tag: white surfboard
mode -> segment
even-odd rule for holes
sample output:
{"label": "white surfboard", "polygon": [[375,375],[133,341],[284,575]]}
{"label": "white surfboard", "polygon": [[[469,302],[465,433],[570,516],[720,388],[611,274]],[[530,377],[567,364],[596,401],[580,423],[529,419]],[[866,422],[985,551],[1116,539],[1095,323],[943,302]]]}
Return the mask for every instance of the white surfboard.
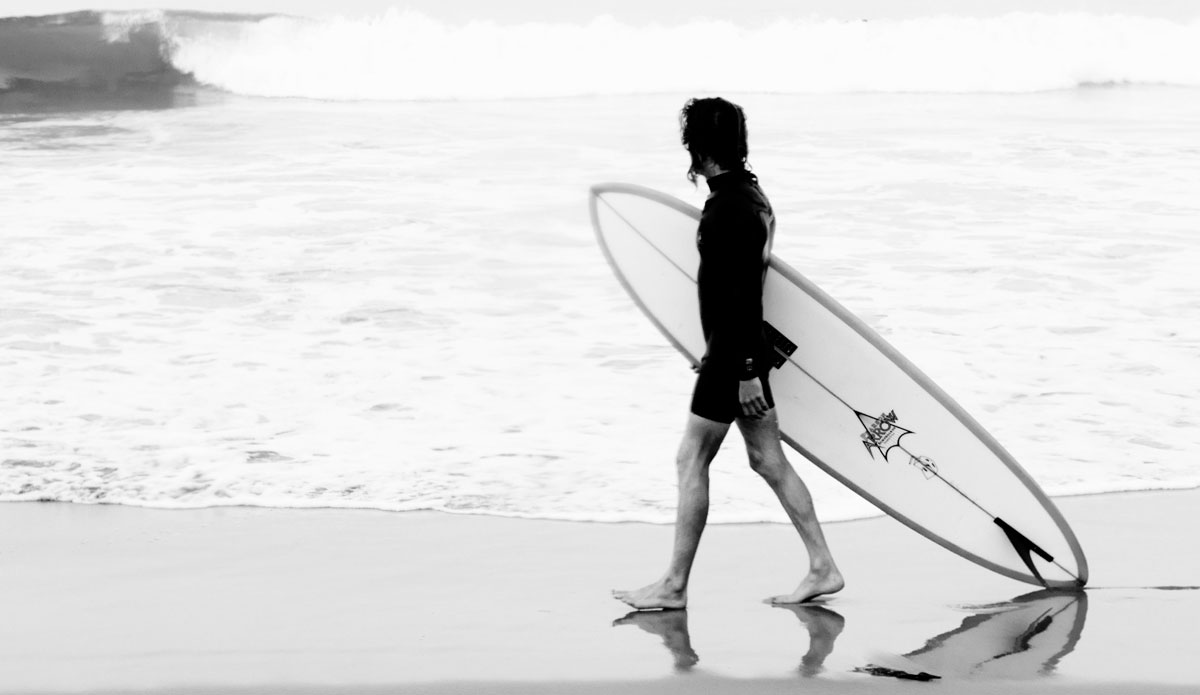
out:
{"label": "white surfboard", "polygon": [[[1080,545],[1064,518],[1033,480],[989,434],[935,384],[865,324],[796,271],[772,255],[764,287],[764,318],[778,357],[770,378],[783,440],[808,459],[891,516],[944,547],[980,565],[1017,580],[1055,588],[1081,587],[1087,582],[1087,564]],[[641,186],[603,183],[591,189],[590,209],[599,244],[622,285],[650,320],[695,365],[705,352],[696,285],[699,255],[694,241],[700,210],[680,200]]]}

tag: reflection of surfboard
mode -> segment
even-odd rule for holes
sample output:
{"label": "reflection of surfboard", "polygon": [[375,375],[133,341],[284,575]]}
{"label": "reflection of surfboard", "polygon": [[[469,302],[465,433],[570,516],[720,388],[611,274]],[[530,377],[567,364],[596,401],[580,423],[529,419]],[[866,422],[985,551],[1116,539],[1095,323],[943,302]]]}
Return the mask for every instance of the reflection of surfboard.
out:
{"label": "reflection of surfboard", "polygon": [[[778,354],[771,380],[783,439],[817,465],[892,516],[941,545],[985,567],[1018,580],[1055,587],[1080,587],[1087,581],[1087,563],[1071,528],[1033,480],[991,436],[930,380],[860,320],[778,258],[772,257],[764,288],[765,326]],[[593,186],[589,204],[599,243],[619,280],[645,314],[694,365],[705,351],[695,280],[699,259],[694,238],[700,211],[681,201],[643,187],[621,184]]]}
{"label": "reflection of surfboard", "polygon": [[1036,591],[1001,604],[978,607],[982,612],[965,619],[959,628],[929,640],[924,647],[905,656],[921,668],[943,676],[985,676],[991,678],[1029,678],[1052,673],[1060,659],[1073,650],[1082,633],[1087,614],[1087,597],[1083,591]]}

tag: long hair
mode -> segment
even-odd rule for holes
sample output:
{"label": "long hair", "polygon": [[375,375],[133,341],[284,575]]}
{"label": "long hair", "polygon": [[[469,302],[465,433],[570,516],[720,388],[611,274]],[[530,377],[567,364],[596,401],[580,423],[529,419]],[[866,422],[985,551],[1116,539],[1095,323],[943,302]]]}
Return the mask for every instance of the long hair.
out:
{"label": "long hair", "polygon": [[679,115],[681,142],[690,154],[691,162],[687,175],[688,180],[694,184],[701,171],[703,161],[707,158],[723,169],[730,170],[744,169],[748,153],[748,143],[745,114],[740,106],[719,97],[687,100]]}

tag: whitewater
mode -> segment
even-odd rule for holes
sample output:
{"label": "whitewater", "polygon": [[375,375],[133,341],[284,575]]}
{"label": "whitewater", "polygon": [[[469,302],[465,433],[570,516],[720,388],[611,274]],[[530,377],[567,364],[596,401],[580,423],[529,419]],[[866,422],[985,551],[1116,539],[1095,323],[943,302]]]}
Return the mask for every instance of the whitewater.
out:
{"label": "whitewater", "polygon": [[[632,26],[603,15],[586,23],[453,24],[411,11],[392,10],[371,19],[337,18],[320,21],[274,16],[254,22],[222,23],[171,20],[170,16],[108,15],[106,24],[119,29],[153,20],[165,25],[171,63],[201,82],[244,95],[351,100],[378,99],[488,99],[655,93],[703,90],[779,93],[877,92],[1022,92],[1076,87],[1085,84],[1136,83],[1200,86],[1200,19],[1187,23],[1137,16],[1015,13],[996,18],[936,17],[907,20],[851,21],[814,18],[776,21],[762,27],[746,27],[727,21],[697,19],[673,25]],[[720,60],[706,60],[711,46],[722,46]]]}
{"label": "whitewater", "polygon": [[[1189,449],[1200,427],[1193,404],[1200,393],[1200,252],[1193,238],[1200,215],[1200,23],[1157,18],[1076,13],[858,21],[800,18],[748,26],[712,20],[632,25],[606,17],[571,23],[456,22],[398,10],[367,18],[256,17],[172,12],[82,13],[35,21],[0,20],[0,242],[0,500],[57,500],[183,508],[223,505],[416,509],[574,520],[670,522],[674,507],[674,456],[694,378],[687,365],[629,302],[595,245],[587,214],[587,187],[603,180],[644,184],[701,205],[706,191],[688,185],[675,116],[686,97],[720,92],[747,107],[752,161],[780,217],[775,252],[873,326],[975,416],[1052,495],[1200,486]],[[713,466],[713,521],[786,521],[768,489],[750,472],[734,435]],[[792,453],[826,520],[870,516],[875,510]],[[696,45],[729,46],[720,61],[694,51]]]}

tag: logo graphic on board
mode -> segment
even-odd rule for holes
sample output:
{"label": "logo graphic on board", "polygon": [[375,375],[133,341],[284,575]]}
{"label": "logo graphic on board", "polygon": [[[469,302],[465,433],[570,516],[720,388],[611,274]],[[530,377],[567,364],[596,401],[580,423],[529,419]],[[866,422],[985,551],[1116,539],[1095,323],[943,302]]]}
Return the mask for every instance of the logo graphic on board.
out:
{"label": "logo graphic on board", "polygon": [[896,412],[894,410],[882,414],[877,418],[858,411],[855,411],[865,431],[861,436],[863,444],[874,459],[875,451],[879,452],[885,461],[891,449],[900,446],[900,439],[906,434],[913,432],[898,425]]}
{"label": "logo graphic on board", "polygon": [[877,450],[885,462],[891,449],[899,447],[903,453],[908,454],[908,464],[920,471],[927,481],[938,475],[938,468],[933,459],[927,456],[919,456],[911,453],[900,444],[900,439],[905,435],[913,432],[897,424],[898,418],[893,410],[874,417],[855,411],[865,431],[861,436],[862,442],[873,459]]}

